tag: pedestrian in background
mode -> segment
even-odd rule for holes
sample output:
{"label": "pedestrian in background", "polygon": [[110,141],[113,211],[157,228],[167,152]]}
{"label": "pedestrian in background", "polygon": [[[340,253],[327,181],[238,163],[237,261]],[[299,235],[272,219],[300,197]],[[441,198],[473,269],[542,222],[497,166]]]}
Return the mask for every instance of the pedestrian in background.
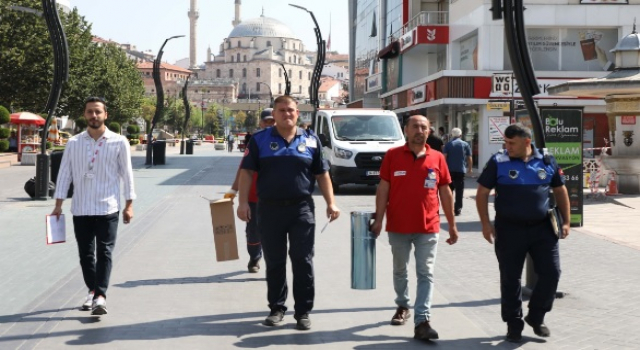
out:
{"label": "pedestrian in background", "polygon": [[450,141],[449,135],[447,134],[445,128],[441,126],[440,126],[438,130],[438,132],[439,136],[445,145]]}
{"label": "pedestrian in background", "polygon": [[10,133],[10,136],[8,140],[9,141],[9,145],[8,152],[18,152],[18,141],[16,136],[16,132],[12,130]]}
{"label": "pedestrian in background", "polygon": [[461,139],[462,131],[458,128],[453,128],[451,132],[453,139],[445,145],[443,150],[451,176],[452,182],[450,186],[451,190],[455,192],[455,197],[454,212],[456,216],[460,215],[463,205],[464,182],[466,173],[471,174],[473,162],[471,148],[467,142]]}
{"label": "pedestrian in background", "polygon": [[414,338],[426,340],[439,338],[438,334],[431,326],[431,301],[433,292],[435,263],[440,226],[439,207],[439,197],[442,202],[442,207],[449,226],[449,237],[446,242],[451,245],[457,242],[458,234],[453,211],[453,200],[449,185],[451,181],[444,156],[430,148],[425,142],[429,134],[429,121],[425,116],[413,115],[408,120],[404,130],[408,140],[405,146],[394,148],[388,151],[383,160],[380,171],[380,181],[376,195],[376,214],[371,229],[377,238],[380,234],[385,213],[387,220],[387,229],[393,257],[393,280],[397,309],[391,321],[391,325],[403,325],[410,316],[410,304],[407,268],[413,244],[415,250],[417,290],[414,306]]}
{"label": "pedestrian in background", "polygon": [[227,142],[228,144],[228,152],[232,152],[234,143],[235,141],[235,137],[231,132],[228,136]]}
{"label": "pedestrian in background", "polygon": [[135,198],[134,185],[129,141],[123,136],[115,133],[106,128],[104,123],[108,117],[106,101],[98,97],[89,97],[85,102],[84,118],[87,122],[87,130],[69,139],[61,161],[55,193],[56,203],[51,215],[59,216],[62,212],[62,205],[72,182],[74,187],[71,210],[84,281],[89,292],[82,306],[82,310],[92,310],[92,315],[107,315],[106,299],[112,265],[112,254],[116,240],[121,200],[120,180],[124,186],[125,206],[123,210],[123,224],[129,224],[134,216],[132,203]]}
{"label": "pedestrian in background", "polygon": [[[248,202],[251,212],[254,213],[249,219],[246,224],[246,231],[247,251],[250,257],[247,268],[250,273],[257,273],[260,268],[259,262],[262,257],[262,250],[260,234],[257,224],[257,214],[256,216],[258,198],[257,195],[257,179],[258,173],[254,172],[252,176],[252,180],[248,198]],[[267,108],[262,111],[259,125],[260,131],[272,126],[276,123],[272,115],[273,108]],[[234,199],[238,191],[239,179],[241,168],[239,165],[235,179],[230,190],[225,193],[224,198]],[[249,143],[246,140],[246,145]]]}
{"label": "pedestrian in background", "polygon": [[426,142],[429,146],[430,148],[438,151],[439,152],[443,152],[444,144],[442,140],[435,134],[435,130],[432,126],[431,128],[430,126],[428,136]]}
{"label": "pedestrian in background", "polygon": [[[525,322],[532,327],[536,336],[549,337],[551,332],[544,322],[545,315],[552,309],[561,272],[559,258],[558,239],[552,227],[549,214],[550,206],[550,189],[553,189],[554,196],[564,222],[559,237],[564,238],[568,236],[570,228],[570,212],[569,199],[562,172],[553,156],[543,153],[531,145],[532,130],[520,124],[514,124],[506,128],[504,135],[506,151],[501,151],[492,156],[479,177],[476,198],[477,209],[482,225],[483,236],[490,243],[495,242],[495,250],[500,269],[501,303],[502,320],[507,323],[507,341],[520,342]],[[528,315],[522,320],[521,276],[527,253],[531,256],[538,279],[530,297]],[[489,216],[488,207],[490,190],[496,188],[495,207],[496,212],[495,220],[492,226]]]}
{"label": "pedestrian in background", "polygon": [[[281,324],[287,309],[285,305],[288,289],[286,276],[287,240],[289,244],[289,253],[293,272],[294,317],[297,321],[296,328],[300,330],[308,330],[311,326],[309,314],[313,307],[315,293],[313,263],[315,232],[315,205],[311,195],[317,182],[327,205],[326,216],[332,221],[339,217],[340,212],[334,201],[331,182],[328,173],[329,165],[322,157],[322,146],[317,136],[300,128],[296,127],[299,114],[296,100],[286,95],[278,97],[275,101],[273,114],[277,124],[273,127],[254,134],[242,161],[239,182],[239,205],[237,211],[238,217],[244,221],[249,221],[253,215],[257,215],[257,224],[261,231],[261,239],[267,271],[266,275],[270,313],[264,323],[269,326]],[[258,172],[257,185],[258,204],[256,213],[251,211],[248,200],[253,172]]]}

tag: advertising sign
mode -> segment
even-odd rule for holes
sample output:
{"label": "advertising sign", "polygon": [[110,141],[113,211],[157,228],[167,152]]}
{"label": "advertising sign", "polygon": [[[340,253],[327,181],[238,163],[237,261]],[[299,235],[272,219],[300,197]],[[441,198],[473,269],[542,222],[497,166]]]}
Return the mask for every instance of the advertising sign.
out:
{"label": "advertising sign", "polygon": [[[527,41],[533,65],[536,71],[613,71],[615,59],[610,50],[614,48],[618,41],[618,28],[587,28],[527,28]],[[504,52],[505,70],[511,70],[512,66],[506,49]]]}
{"label": "advertising sign", "polygon": [[581,0],[580,4],[628,4],[628,0]]}
{"label": "advertising sign", "polygon": [[492,86],[491,97],[497,97],[510,96],[512,95],[513,81],[513,77],[511,73],[496,73],[498,74],[493,74],[492,79]]}
{"label": "advertising sign", "polygon": [[477,70],[478,41],[478,37],[479,36],[475,35],[471,37],[464,40],[460,41],[460,70]]}
{"label": "advertising sign", "polygon": [[412,105],[415,104],[424,102],[426,99],[426,85],[421,85],[412,89],[411,88],[411,92],[412,100],[410,101]]}
{"label": "advertising sign", "polygon": [[500,144],[504,143],[504,132],[506,128],[510,125],[510,117],[489,117],[489,143],[496,144]]}
{"label": "advertising sign", "polygon": [[571,226],[583,226],[583,174],[582,170],[583,160],[583,139],[582,109],[551,109],[541,108],[540,110],[545,134],[546,146],[548,150],[556,159],[564,174],[565,185],[569,194],[570,205],[571,209]]}
{"label": "advertising sign", "polygon": [[400,50],[403,52],[413,46],[414,42],[414,31],[410,30],[400,38]]}
{"label": "advertising sign", "polygon": [[621,116],[621,125],[635,125],[636,123],[636,116]]}
{"label": "advertising sign", "polygon": [[368,93],[380,90],[382,89],[382,81],[381,83],[382,78],[381,73],[376,73],[378,74],[371,75],[366,78],[365,83],[365,93]]}

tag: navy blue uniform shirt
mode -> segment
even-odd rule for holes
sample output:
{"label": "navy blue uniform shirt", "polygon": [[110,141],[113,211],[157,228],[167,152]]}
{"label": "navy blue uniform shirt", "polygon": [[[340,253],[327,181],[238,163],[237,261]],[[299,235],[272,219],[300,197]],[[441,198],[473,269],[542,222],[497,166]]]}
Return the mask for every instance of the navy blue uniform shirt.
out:
{"label": "navy blue uniform shirt", "polygon": [[[487,163],[477,182],[488,189],[496,189],[495,205],[496,217],[507,220],[527,222],[544,220],[548,216],[550,188],[564,186],[564,180],[562,172],[553,156],[549,155],[544,156],[533,147],[534,154],[526,164],[521,158],[510,158],[505,151],[493,155]],[[549,157],[546,163],[544,157]]]}
{"label": "navy blue uniform shirt", "polygon": [[241,168],[258,172],[257,185],[257,192],[259,200],[290,200],[313,194],[315,183],[315,176],[328,172],[329,166],[322,156],[322,146],[319,139],[313,132],[298,128],[296,134],[290,144],[280,135],[275,127],[271,127],[254,134],[250,141],[241,164]]}

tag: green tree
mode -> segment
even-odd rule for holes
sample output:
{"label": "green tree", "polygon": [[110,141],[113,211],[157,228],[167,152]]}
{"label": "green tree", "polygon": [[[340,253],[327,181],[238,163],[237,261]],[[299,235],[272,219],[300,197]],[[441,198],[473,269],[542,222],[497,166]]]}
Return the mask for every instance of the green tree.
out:
{"label": "green tree", "polygon": [[249,131],[253,132],[257,126],[258,124],[258,119],[255,113],[249,113],[246,117],[243,125],[246,130]]}
{"label": "green tree", "polygon": [[[245,125],[246,117],[247,119],[247,114],[243,111],[238,111],[235,115],[235,123],[238,125]],[[252,129],[251,131],[253,131]]]}
{"label": "green tree", "polygon": [[[84,100],[89,96],[100,96],[106,98],[109,108],[109,116],[112,121],[122,122],[133,116],[139,116],[143,91],[143,84],[134,62],[128,59],[123,51],[112,45],[98,46],[92,42],[91,27],[75,9],[68,14],[60,10],[60,15],[68,42],[69,54],[69,80],[64,84],[55,115],[68,115],[73,119],[81,118],[84,108]],[[14,110],[27,110],[39,113],[44,112],[53,79],[53,54],[45,19],[34,14],[7,9],[11,6],[22,6],[42,11],[41,0],[3,0],[0,9],[2,19],[0,23],[0,93],[0,102]]]}

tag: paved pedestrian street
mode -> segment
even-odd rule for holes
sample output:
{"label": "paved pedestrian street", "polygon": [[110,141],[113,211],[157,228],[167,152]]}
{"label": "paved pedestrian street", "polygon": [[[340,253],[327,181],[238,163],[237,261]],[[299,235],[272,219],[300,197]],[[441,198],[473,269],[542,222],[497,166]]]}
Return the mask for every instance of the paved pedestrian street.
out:
{"label": "paved pedestrian street", "polygon": [[[226,349],[249,348],[306,349],[411,349],[416,348],[469,349],[640,349],[640,201],[638,196],[623,196],[585,203],[585,226],[573,229],[569,239],[561,241],[562,275],[559,288],[568,295],[557,300],[546,321],[553,335],[547,339],[538,338],[527,325],[521,345],[502,341],[507,329],[500,319],[499,274],[493,248],[482,237],[474,203],[475,181],[468,178],[462,215],[457,218],[461,240],[452,247],[441,241],[436,262],[432,324],[441,338],[431,344],[413,339],[412,321],[401,327],[388,324],[395,310],[391,271],[391,254],[386,232],[377,241],[377,285],[375,290],[354,290],[350,288],[350,211],[374,211],[375,186],[346,186],[336,200],[343,214],[322,233],[317,230],[315,256],[316,291],[315,308],[311,314],[312,330],[296,331],[291,294],[283,327],[266,327],[261,323],[268,314],[264,265],[258,274],[248,274],[243,223],[236,219],[240,260],[216,262],[209,205],[201,196],[220,199],[232,182],[242,154],[214,150],[212,145],[196,146],[193,155],[178,155],[179,147],[167,149],[167,165],[148,167],[144,165],[144,151],[132,151],[137,198],[134,202],[134,219],[130,225],[120,224],[108,297],[109,314],[98,318],[78,309],[87,294],[81,276],[68,202],[62,207],[67,215],[67,243],[46,246],[44,216],[52,211],[54,200],[31,201],[22,188],[26,180],[35,175],[35,166],[14,166],[0,171],[0,349]],[[317,228],[326,224],[324,202],[318,193],[316,197]],[[410,294],[415,295],[415,267],[410,264]],[[447,225],[443,217],[442,234],[446,239]]]}

